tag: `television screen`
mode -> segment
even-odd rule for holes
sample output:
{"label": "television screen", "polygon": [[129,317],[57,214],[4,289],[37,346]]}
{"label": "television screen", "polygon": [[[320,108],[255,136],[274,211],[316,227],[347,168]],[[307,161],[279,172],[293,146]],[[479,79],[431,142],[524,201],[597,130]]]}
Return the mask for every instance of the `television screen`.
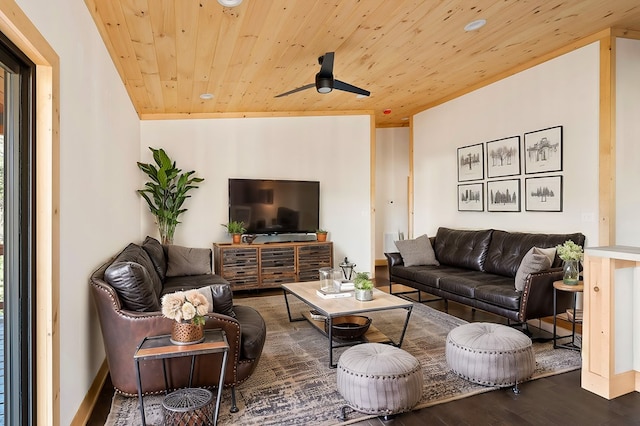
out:
{"label": "television screen", "polygon": [[229,179],[229,221],[242,221],[248,234],[312,233],[319,227],[319,182],[312,181],[277,180],[259,179]]}

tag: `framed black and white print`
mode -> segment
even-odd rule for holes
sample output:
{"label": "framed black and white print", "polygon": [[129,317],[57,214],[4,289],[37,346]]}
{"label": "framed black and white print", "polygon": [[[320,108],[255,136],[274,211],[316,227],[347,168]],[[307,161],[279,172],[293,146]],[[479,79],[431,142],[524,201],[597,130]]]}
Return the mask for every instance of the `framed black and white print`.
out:
{"label": "framed black and white print", "polygon": [[525,211],[531,211],[554,212],[561,212],[563,207],[562,201],[563,177],[560,175],[553,176],[530,178],[525,178]]}
{"label": "framed black and white print", "polygon": [[505,180],[487,181],[487,211],[492,212],[518,212],[521,210],[520,205],[520,179],[509,179]]}
{"label": "framed black and white print", "polygon": [[521,173],[520,164],[520,136],[514,136],[498,140],[492,141],[486,143],[487,161],[487,178],[492,178],[518,175]]}
{"label": "framed black and white print", "polygon": [[561,125],[524,134],[524,162],[525,174],[529,174],[558,171],[562,171],[562,143],[563,129]]}
{"label": "framed black and white print", "polygon": [[477,180],[480,180],[484,178],[484,154],[483,143],[462,147],[457,149],[458,173],[458,182]]}
{"label": "framed black and white print", "polygon": [[458,211],[478,211],[480,212],[484,211],[484,199],[483,195],[484,191],[484,183],[473,183],[471,184],[466,184],[458,185]]}

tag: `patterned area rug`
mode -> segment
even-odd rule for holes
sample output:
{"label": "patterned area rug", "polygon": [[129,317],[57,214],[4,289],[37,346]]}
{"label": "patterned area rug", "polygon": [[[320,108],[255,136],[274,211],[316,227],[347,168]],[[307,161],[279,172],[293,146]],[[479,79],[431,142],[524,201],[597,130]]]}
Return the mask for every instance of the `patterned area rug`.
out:
{"label": "patterned area rug", "polygon": [[[289,322],[283,296],[270,296],[236,300],[237,304],[252,306],[262,314],[266,321],[268,332],[264,351],[254,374],[236,390],[239,413],[230,413],[230,390],[224,389],[218,425],[326,425],[346,424],[374,417],[356,412],[349,413],[349,422],[342,422],[337,418],[344,401],[336,388],[336,369],[328,369],[328,341],[306,321]],[[448,369],[445,358],[445,340],[449,331],[465,321],[416,302],[413,309],[402,348],[418,358],[423,368],[425,385],[421,402],[415,408],[422,408],[497,389],[471,383],[457,376]],[[581,368],[581,361],[579,352],[553,348],[551,342],[535,343],[536,367],[532,380]],[[138,399],[125,397],[115,394],[106,426],[122,426],[140,423]],[[396,310],[369,314],[375,326],[397,341],[400,334],[406,311]],[[144,397],[147,425],[163,425],[162,396]],[[293,315],[309,309],[294,297],[290,297]],[[335,361],[346,347],[333,352]]]}

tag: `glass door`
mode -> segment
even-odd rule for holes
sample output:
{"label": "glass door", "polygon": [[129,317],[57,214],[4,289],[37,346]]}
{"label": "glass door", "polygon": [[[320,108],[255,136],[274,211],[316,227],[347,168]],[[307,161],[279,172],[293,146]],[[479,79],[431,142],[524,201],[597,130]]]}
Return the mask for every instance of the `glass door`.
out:
{"label": "glass door", "polygon": [[2,335],[0,357],[0,425],[33,425],[35,417],[35,272],[35,199],[34,128],[34,90],[33,86],[35,66],[0,33],[0,91],[0,169],[0,248],[0,331]]}

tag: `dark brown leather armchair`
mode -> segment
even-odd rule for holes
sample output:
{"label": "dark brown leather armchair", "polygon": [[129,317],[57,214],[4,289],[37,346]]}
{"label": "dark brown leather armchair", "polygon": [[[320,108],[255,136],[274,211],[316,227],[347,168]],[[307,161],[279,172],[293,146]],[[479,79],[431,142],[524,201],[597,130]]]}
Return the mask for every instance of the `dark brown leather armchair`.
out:
{"label": "dark brown leather armchair", "polygon": [[[142,312],[125,308],[117,290],[105,280],[105,272],[114,262],[124,259],[127,263],[131,262],[131,245],[114,259],[104,264],[91,275],[90,284],[99,318],[112,382],[116,391],[127,396],[137,396],[136,376],[133,356],[136,349],[144,337],[171,333],[173,320],[163,317],[160,311]],[[224,385],[232,389],[232,411],[237,411],[235,396],[235,387],[247,379],[254,371],[260,358],[266,337],[266,327],[262,316],[255,310],[247,306],[233,305],[232,313],[236,317],[214,312],[206,315],[205,329],[219,328],[225,331],[230,348],[225,374]],[[222,358],[219,354],[196,357],[192,386],[212,388],[218,385]],[[160,393],[166,391],[161,360],[140,362],[143,394]],[[170,390],[188,386],[191,357],[170,359],[166,361],[168,385]],[[171,290],[186,289],[204,285],[208,282],[220,283],[221,277],[208,273],[209,277],[202,275],[184,277],[184,286],[177,288],[181,279],[171,278]],[[222,284],[223,291],[213,297],[226,298],[225,303],[232,297],[227,284]]]}

